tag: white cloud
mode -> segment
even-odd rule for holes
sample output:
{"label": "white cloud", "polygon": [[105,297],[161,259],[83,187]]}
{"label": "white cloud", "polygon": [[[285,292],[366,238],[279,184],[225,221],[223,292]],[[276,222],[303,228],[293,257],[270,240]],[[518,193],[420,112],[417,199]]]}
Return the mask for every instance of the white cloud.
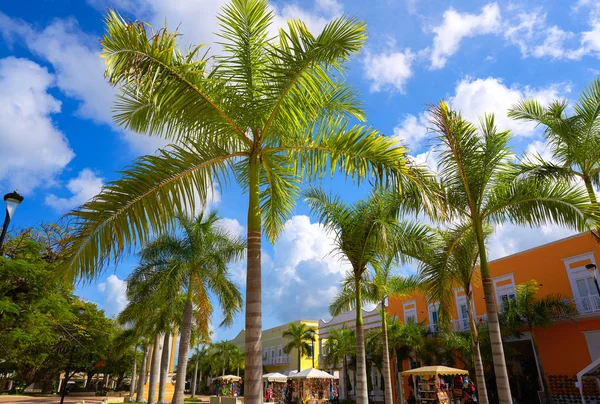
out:
{"label": "white cloud", "polygon": [[404,145],[414,152],[419,150],[421,145],[430,135],[427,128],[428,123],[425,114],[419,114],[419,117],[408,113],[404,118],[393,130],[393,137],[399,140]]}
{"label": "white cloud", "polygon": [[483,7],[480,14],[461,13],[452,8],[449,9],[444,12],[442,24],[432,29],[435,34],[431,56],[431,67],[434,69],[444,68],[448,58],[458,51],[461,42],[464,38],[474,36],[499,32],[501,28],[501,19],[499,6],[495,3],[490,3]]}
{"label": "white cloud", "polygon": [[127,282],[118,278],[119,277],[113,274],[108,277],[105,282],[98,284],[98,291],[100,291],[104,298],[104,302],[100,305],[105,311],[109,317],[114,317],[120,313],[124,309],[128,302],[127,295],[126,297]]}
{"label": "white cloud", "polygon": [[392,45],[389,49],[381,53],[375,54],[367,50],[363,61],[363,65],[365,76],[371,82],[370,91],[377,92],[384,90],[394,90],[403,93],[406,81],[412,76],[411,66],[415,58],[415,54],[408,49],[403,52],[394,50]]}
{"label": "white cloud", "polygon": [[238,219],[224,217],[218,220],[218,225],[227,231],[234,236],[245,236],[245,227],[239,223]]}
{"label": "white cloud", "polygon": [[65,212],[76,207],[80,206],[98,194],[103,186],[103,179],[99,177],[91,170],[86,168],[81,171],[78,176],[69,180],[66,186],[72,195],[69,197],[59,197],[53,194],[48,195],[45,199],[45,204],[50,206],[59,212]]}
{"label": "white cloud", "polygon": [[528,145],[526,149],[523,158],[533,158],[533,161],[536,161],[536,157],[541,156],[542,159],[547,162],[555,162],[553,155],[551,146],[549,145],[547,141],[535,140]]}
{"label": "white cloud", "polygon": [[41,186],[52,184],[56,177],[71,160],[74,156],[66,138],[53,124],[51,116],[61,111],[61,103],[48,92],[55,84],[55,78],[43,67],[27,59],[9,58],[0,59],[0,140],[0,181],[4,182],[9,189],[18,188],[23,192],[28,193]]}
{"label": "white cloud", "polygon": [[343,13],[343,7],[341,3],[335,0],[316,0],[313,9],[306,9],[294,3],[285,3],[282,8],[273,6],[274,13],[274,20],[271,29],[273,37],[277,34],[276,28],[287,28],[286,20],[293,19],[298,19],[304,22],[311,33],[317,35],[322,31],[326,24]]}
{"label": "white cloud", "polygon": [[565,42],[573,38],[575,34],[563,30],[556,26],[552,26],[547,29],[545,34],[546,36],[542,44],[539,45],[534,48],[532,53],[534,57],[541,58],[547,56],[557,59],[568,57],[569,53],[564,47],[565,46]]}
{"label": "white cloud", "polygon": [[504,84],[501,79],[490,77],[484,79],[476,79],[466,78],[460,81],[456,87],[454,96],[449,99],[451,106],[460,111],[467,120],[475,123],[479,123],[479,117],[486,113],[494,113],[497,126],[499,130],[511,129],[515,136],[528,136],[534,133],[535,125],[531,123],[512,120],[507,117],[508,109],[523,98],[535,98],[545,105],[556,99],[564,97],[570,90],[570,86],[563,84],[553,84],[546,87],[537,89],[526,86],[514,85],[509,87]]}

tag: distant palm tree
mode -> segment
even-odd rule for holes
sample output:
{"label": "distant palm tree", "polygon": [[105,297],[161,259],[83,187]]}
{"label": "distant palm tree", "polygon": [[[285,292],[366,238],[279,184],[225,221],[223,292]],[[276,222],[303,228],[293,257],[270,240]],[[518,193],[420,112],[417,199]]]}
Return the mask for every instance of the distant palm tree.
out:
{"label": "distant palm tree", "polygon": [[[320,33],[311,33],[302,21],[292,20],[272,38],[274,14],[267,0],[232,0],[225,5],[218,16],[221,54],[215,57],[203,52],[200,45],[183,52],[177,45],[180,33],[161,29],[155,31],[143,22],[127,22],[112,10],[106,18],[106,33],[101,41],[107,80],[120,90],[114,116],[116,123],[129,130],[163,138],[174,143],[155,154],[142,157],[121,174],[121,178],[107,184],[98,196],[69,215],[76,223],[69,256],[63,267],[72,274],[95,278],[111,259],[120,256],[134,245],[143,245],[155,234],[160,234],[173,227],[177,214],[195,209],[197,200],[205,202],[214,184],[224,185],[232,176],[248,195],[248,240],[246,296],[246,361],[245,400],[250,404],[262,404],[261,299],[261,236],[263,229],[271,242],[276,238],[292,210],[302,182],[339,172],[357,181],[371,178],[394,181],[405,173],[405,150],[397,141],[363,125],[351,125],[349,119],[366,120],[356,94],[345,79],[345,63],[362,48],[367,37],[365,24],[353,18],[339,17],[325,25]],[[210,38],[197,38],[199,42],[209,43]]]}
{"label": "distant palm tree", "polygon": [[[362,284],[363,288],[361,295],[363,304],[373,303],[379,305],[382,313],[382,322],[381,333],[376,334],[381,341],[382,351],[382,372],[384,380],[385,403],[392,403],[392,380],[389,360],[391,351],[388,343],[386,307],[384,302],[389,298],[406,297],[417,290],[421,284],[420,279],[416,276],[404,277],[393,273],[395,258],[394,254],[388,253],[379,256],[377,261],[372,263],[373,273],[365,272]],[[345,281],[345,286],[330,305],[330,310],[335,313],[342,312],[345,308],[354,307],[356,296],[354,292],[353,277],[349,276]]]}
{"label": "distant palm tree", "polygon": [[356,339],[355,332],[344,324],[339,328],[330,329],[329,334],[324,346],[324,355],[326,366],[336,367],[340,363],[342,364],[344,385],[346,389],[342,398],[346,398],[346,394],[349,389],[348,380],[348,357],[356,355]]}
{"label": "distant palm tree", "polygon": [[573,107],[573,113],[570,117],[565,114],[569,106],[567,100],[556,100],[544,107],[536,99],[526,99],[514,105],[508,112],[509,117],[517,120],[535,123],[544,128],[544,135],[548,141],[553,161],[546,161],[540,155],[532,156],[521,164],[523,171],[529,175],[535,176],[540,178],[565,179],[572,182],[581,181],[585,184],[590,202],[597,203],[596,191],[600,183],[600,76],[584,89],[580,95],[578,102]]}
{"label": "distant palm tree", "polygon": [[[202,348],[196,347],[194,355],[190,359],[195,362],[195,366],[192,380],[191,395],[192,398],[195,398],[197,391],[202,384],[202,376],[203,374],[201,365],[199,370],[199,364],[201,364],[209,354],[209,350],[206,345],[203,345]],[[200,374],[197,373],[200,372]]]}
{"label": "distant palm tree", "polygon": [[226,371],[231,371],[233,367],[236,353],[240,349],[229,341],[221,341],[211,345],[211,354],[215,361],[220,364],[222,372],[221,376],[225,376]]}
{"label": "distant palm tree", "polygon": [[160,235],[140,252],[140,269],[132,280],[137,282],[137,279],[150,290],[154,289],[167,296],[178,296],[183,292],[185,296],[184,300],[183,315],[181,322],[176,384],[173,403],[182,403],[187,368],[188,356],[193,326],[195,326],[197,334],[201,336],[209,336],[210,317],[213,309],[209,293],[215,294],[220,304],[224,318],[221,325],[230,325],[236,313],[240,312],[243,304],[241,295],[237,287],[228,277],[228,263],[242,258],[245,250],[245,243],[242,239],[232,236],[218,224],[218,217],[216,213],[205,214],[201,213],[196,217],[178,216],[179,231]]}
{"label": "distant palm tree", "polygon": [[240,374],[240,370],[245,368],[245,356],[243,352],[237,347],[236,348],[232,353],[231,358],[231,365],[232,369],[235,369],[238,377]]}
{"label": "distant palm tree", "polygon": [[598,207],[590,205],[586,190],[564,182],[542,181],[535,178],[522,178],[519,171],[513,164],[513,155],[508,144],[511,137],[510,131],[497,131],[493,115],[487,115],[482,119],[480,128],[462,118],[459,112],[451,110],[444,101],[430,109],[430,120],[438,139],[440,156],[438,176],[443,187],[451,214],[469,224],[474,234],[480,257],[480,269],[484,292],[499,400],[501,404],[512,403],[512,399],[498,319],[498,314],[485,245],[484,227],[495,223],[511,222],[515,224],[535,226],[545,223],[556,223],[583,231],[598,227],[599,220]]}
{"label": "distant palm tree", "polygon": [[[454,307],[454,288],[461,287],[465,295],[471,344],[472,357],[475,370],[479,401],[483,404],[488,404],[488,398],[476,321],[474,313],[473,286],[480,282],[477,269],[479,261],[478,247],[471,227],[464,228],[458,224],[449,230],[437,232],[437,239],[432,239],[433,250],[423,258],[420,270],[428,300],[439,302],[439,322],[445,327],[452,318],[451,308]],[[486,237],[491,232],[487,228]]]}
{"label": "distant palm tree", "polygon": [[358,404],[368,404],[367,381],[364,328],[362,315],[363,285],[369,266],[377,265],[380,255],[391,251],[398,256],[420,256],[426,251],[428,227],[421,224],[398,220],[398,204],[396,195],[374,191],[369,198],[349,205],[341,201],[340,197],[330,197],[321,189],[311,188],[305,194],[308,205],[322,223],[334,234],[335,240],[334,252],[340,254],[342,258],[351,264],[352,269],[347,278],[343,293],[347,295],[342,304],[330,306],[330,313],[335,316],[350,308],[356,308],[356,357],[357,361],[356,372],[356,399]]}
{"label": "distant palm tree", "polygon": [[[314,336],[316,332],[316,328],[310,327],[303,323],[298,324],[294,323],[290,323],[287,330],[282,335],[283,337],[288,339],[290,341],[283,347],[283,351],[288,355],[294,349],[296,349],[298,354],[298,371],[301,372],[301,360],[303,356],[308,356],[311,351],[311,344],[314,340]],[[314,357],[314,352],[311,353]]]}
{"label": "distant palm tree", "polygon": [[535,335],[535,328],[545,328],[551,325],[554,320],[561,318],[568,318],[575,314],[576,310],[570,300],[565,297],[558,295],[549,295],[539,298],[536,296],[539,290],[539,285],[536,280],[531,280],[516,286],[516,295],[515,299],[509,299],[502,308],[501,317],[503,325],[511,331],[514,336],[521,337],[521,330],[527,330],[531,335],[532,344],[536,355],[538,367],[538,372],[542,381],[542,387],[545,393],[547,402],[552,403],[551,391],[549,388],[546,374],[544,369]]}

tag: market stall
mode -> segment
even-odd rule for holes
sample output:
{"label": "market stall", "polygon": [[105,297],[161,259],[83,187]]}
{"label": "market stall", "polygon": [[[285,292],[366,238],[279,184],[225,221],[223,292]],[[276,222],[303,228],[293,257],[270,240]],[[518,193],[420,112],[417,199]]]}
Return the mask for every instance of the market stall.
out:
{"label": "market stall", "polygon": [[298,393],[292,397],[296,398],[296,402],[304,404],[311,403],[324,403],[329,401],[333,381],[338,378],[326,372],[314,368],[310,368],[289,376],[292,384],[292,391],[297,392]]}
{"label": "market stall", "polygon": [[265,401],[268,402],[280,403],[284,403],[285,399],[285,389],[288,378],[286,375],[280,373],[274,372],[276,373],[268,373],[262,376],[265,383],[264,389],[265,393]]}
{"label": "market stall", "polygon": [[[463,384],[462,376],[468,376],[469,372],[465,370],[441,366],[427,366],[401,372],[402,376],[412,377],[412,390],[415,400],[419,403],[440,403],[445,404],[449,403],[453,396],[462,399]],[[460,395],[454,388],[454,378],[452,384],[446,383],[442,376],[452,376],[460,378]]]}
{"label": "market stall", "polygon": [[224,375],[214,378],[213,380],[216,384],[216,392],[218,396],[223,396],[234,397],[239,396],[240,392],[241,377],[233,375]]}

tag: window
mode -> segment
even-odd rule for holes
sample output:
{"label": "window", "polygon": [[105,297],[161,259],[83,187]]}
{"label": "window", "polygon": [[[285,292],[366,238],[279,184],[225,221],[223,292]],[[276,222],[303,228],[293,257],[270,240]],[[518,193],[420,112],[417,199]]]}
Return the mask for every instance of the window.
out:
{"label": "window", "polygon": [[266,363],[268,359],[268,349],[264,349],[263,356],[263,362]]}
{"label": "window", "polygon": [[432,332],[436,332],[440,330],[438,326],[439,322],[439,302],[435,303],[429,304],[429,315],[430,329]]}
{"label": "window", "polygon": [[309,347],[307,355],[308,358],[312,358],[313,356],[313,347],[312,343],[310,343],[308,349]]}
{"label": "window", "polygon": [[600,311],[600,296],[598,296],[598,290],[591,274],[584,266],[590,263],[597,264],[593,252],[586,253],[563,259],[570,283],[573,295],[577,308],[580,313],[590,313]]}
{"label": "window", "polygon": [[497,277],[493,279],[494,287],[496,297],[496,301],[499,311],[510,300],[515,298],[515,284],[513,274],[504,275]]}
{"label": "window", "polygon": [[[470,329],[468,308],[467,301],[467,296],[464,292],[464,288],[456,288],[454,291],[455,295],[455,299],[457,307],[458,319],[455,323],[453,329],[455,331],[466,331]],[[476,317],[475,312],[473,312],[473,316]],[[473,306],[473,310],[475,309]]]}
{"label": "window", "polygon": [[282,347],[280,344],[278,347],[278,357],[281,358],[282,356]]}
{"label": "window", "polygon": [[271,348],[271,358],[270,363],[275,363],[275,348],[273,345]]}
{"label": "window", "polygon": [[405,302],[404,305],[404,323],[408,323],[411,322],[416,323],[417,321],[416,305],[416,301],[412,300],[413,301]]}

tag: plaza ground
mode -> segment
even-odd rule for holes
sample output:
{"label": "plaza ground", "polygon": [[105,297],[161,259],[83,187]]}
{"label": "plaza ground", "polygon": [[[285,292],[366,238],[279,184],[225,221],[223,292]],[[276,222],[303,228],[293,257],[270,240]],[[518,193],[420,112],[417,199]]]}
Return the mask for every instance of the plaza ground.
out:
{"label": "plaza ground", "polygon": [[[16,403],[21,404],[53,404],[60,403],[60,397],[56,396],[48,397],[37,397],[13,395],[0,395],[0,404]],[[75,404],[83,401],[87,404],[101,404],[106,397],[96,396],[82,396],[72,397],[66,396],[65,399],[64,404]],[[209,396],[197,396],[199,399],[198,403],[209,403]],[[109,397],[108,403],[111,402]],[[185,398],[189,397],[187,394]]]}

